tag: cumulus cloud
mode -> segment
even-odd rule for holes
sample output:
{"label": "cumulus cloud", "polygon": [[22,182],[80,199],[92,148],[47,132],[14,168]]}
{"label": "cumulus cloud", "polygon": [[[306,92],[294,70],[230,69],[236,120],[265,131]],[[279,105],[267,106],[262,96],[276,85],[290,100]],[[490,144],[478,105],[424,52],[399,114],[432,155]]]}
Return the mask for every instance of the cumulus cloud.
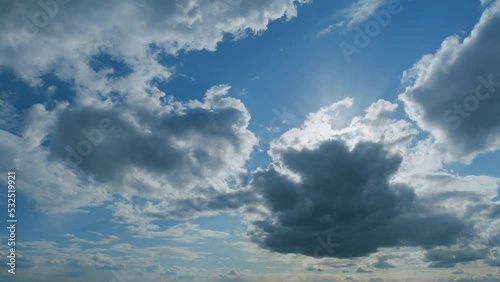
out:
{"label": "cumulus cloud", "polygon": [[385,100],[381,99],[371,104],[365,111],[364,116],[358,116],[354,117],[348,126],[339,129],[335,129],[338,117],[344,110],[353,106],[354,99],[349,97],[322,108],[316,112],[309,114],[301,127],[289,130],[273,141],[270,149],[270,153],[275,159],[279,158],[279,151],[291,148],[299,149],[306,148],[314,148],[326,140],[335,139],[343,140],[351,148],[360,142],[372,142],[382,144],[384,148],[392,153],[401,153],[406,151],[412,140],[418,133],[411,123],[402,119],[392,118],[398,107],[398,105]]}
{"label": "cumulus cloud", "polygon": [[403,75],[403,81],[406,85],[406,90],[398,97],[404,102],[406,112],[422,129],[431,133],[436,139],[438,148],[445,156],[445,161],[455,161],[470,162],[477,154],[497,150],[500,146],[500,120],[497,115],[500,108],[500,52],[497,47],[500,43],[498,32],[500,24],[500,2],[496,1],[487,9],[483,13],[479,22],[468,37],[462,40],[457,36],[450,37],[445,40],[435,54],[425,56]]}
{"label": "cumulus cloud", "polygon": [[401,161],[400,157],[389,155],[380,145],[372,143],[359,143],[351,151],[341,140],[326,141],[316,149],[292,150],[282,153],[280,165],[287,167],[290,171],[299,175],[300,181],[295,181],[272,166],[254,174],[252,186],[260,193],[269,212],[268,216],[254,223],[255,229],[251,231],[252,239],[265,248],[284,253],[300,253],[314,257],[318,237],[328,235],[329,242],[340,244],[330,256],[347,258],[366,255],[376,251],[381,247],[392,247],[408,245],[418,245],[429,247],[454,243],[461,234],[469,230],[469,225],[453,215],[431,209],[416,198],[414,192],[405,185],[393,185],[388,180],[397,170]]}
{"label": "cumulus cloud", "polygon": [[[244,172],[243,166],[257,140],[251,132],[246,129],[250,116],[242,103],[235,99],[223,97],[230,89],[225,86],[211,88],[207,93],[203,102],[193,101],[176,110],[164,108],[148,112],[131,108],[118,108],[109,109],[85,108],[67,109],[58,116],[50,146],[50,152],[53,157],[77,165],[77,170],[93,176],[96,180],[108,183],[121,183],[120,188],[124,190],[149,191],[149,195],[154,196],[155,191],[166,196],[169,187],[182,187],[186,191],[197,186],[208,186],[206,179],[215,178],[225,179],[229,176]],[[109,123],[109,132],[100,129],[103,121]],[[86,144],[93,143],[89,149],[82,145],[82,140],[88,140]],[[92,151],[88,156],[86,150]]]}
{"label": "cumulus cloud", "polygon": [[[171,99],[169,103],[161,103],[160,99],[147,111],[140,106],[134,107],[120,102],[110,107],[92,107],[62,106],[50,112],[41,105],[34,105],[25,119],[23,136],[17,136],[7,132],[1,132],[6,136],[1,148],[7,155],[16,154],[10,158],[4,158],[3,169],[22,169],[35,163],[30,178],[24,178],[28,187],[38,187],[40,183],[30,181],[41,180],[36,177],[38,171],[44,183],[57,183],[36,188],[40,193],[29,193],[44,210],[64,210],[67,206],[49,205],[48,196],[54,201],[72,201],[72,208],[77,209],[95,202],[101,202],[114,194],[130,200],[134,196],[157,201],[168,199],[170,204],[178,201],[192,211],[204,211],[188,201],[196,195],[205,200],[210,196],[205,205],[215,209],[218,203],[226,205],[221,210],[240,206],[226,201],[232,194],[222,195],[218,201],[217,193],[231,193],[227,181],[233,180],[238,183],[241,175],[245,173],[244,165],[257,142],[256,136],[246,129],[251,115],[239,100],[227,96],[229,86],[217,86],[208,90],[203,101],[194,100],[183,103]],[[47,173],[47,168],[57,167],[59,172]],[[81,198],[75,190],[89,195]],[[54,194],[41,191],[50,187]],[[70,179],[67,187],[62,179]],[[98,193],[88,191],[99,187]],[[41,145],[48,140],[48,147]],[[76,181],[82,183],[72,185]]]}
{"label": "cumulus cloud", "polygon": [[[4,22],[0,28],[0,61],[33,86],[43,85],[42,75],[52,70],[60,79],[73,80],[76,84],[97,89],[111,83],[122,89],[135,85],[131,81],[145,83],[155,77],[164,79],[168,78],[168,70],[159,64],[156,59],[159,52],[175,54],[182,50],[214,50],[227,33],[236,38],[240,38],[248,34],[256,34],[265,30],[269,22],[284,17],[289,19],[297,15],[297,5],[303,2],[294,0],[253,2],[237,0],[195,1],[161,1],[151,0],[139,2],[129,1],[85,1],[47,0],[34,2],[28,1],[3,2],[0,16]],[[89,61],[103,53],[128,66],[133,72],[127,80],[111,80],[102,78],[118,70],[110,68],[98,73],[93,72]]]}
{"label": "cumulus cloud", "polygon": [[[308,1],[279,1],[249,2],[236,0],[198,1],[120,1],[103,3],[99,1],[82,2],[47,0],[36,2],[22,1],[1,3],[0,63],[35,88],[44,85],[44,75],[50,74],[71,85],[71,94],[53,86],[44,87],[49,93],[60,92],[61,96],[53,101],[55,105],[36,104],[26,111],[19,131],[10,128],[21,116],[6,98],[0,105],[7,115],[0,120],[2,139],[0,150],[5,156],[0,165],[2,171],[12,169],[29,170],[32,177],[21,180],[24,187],[38,187],[28,194],[34,199],[41,210],[55,212],[82,211],[82,208],[99,205],[118,196],[124,200],[110,206],[118,214],[131,204],[131,210],[147,210],[142,206],[155,205],[155,216],[181,219],[212,210],[223,211],[237,208],[250,199],[240,200],[240,192],[230,191],[229,181],[240,184],[245,173],[244,165],[257,141],[255,137],[247,128],[250,116],[245,107],[239,100],[227,97],[229,86],[219,86],[211,88],[202,100],[179,101],[156,88],[156,81],[169,79],[176,70],[159,62],[164,55],[194,50],[213,50],[228,34],[237,40],[249,34],[259,34],[266,29],[269,22],[281,18],[290,19],[297,15],[297,6]],[[131,200],[133,196],[146,197],[146,202],[135,203]],[[114,130],[104,133],[103,126]]]}
{"label": "cumulus cloud", "polygon": [[[44,211],[73,212],[78,211],[82,211],[82,207],[90,207],[99,205],[111,197],[104,187],[98,183],[87,177],[79,176],[74,172],[68,169],[63,163],[57,162],[47,162],[48,156],[47,150],[35,148],[30,150],[31,142],[24,138],[5,131],[0,131],[0,137],[2,141],[0,148],[0,152],[3,157],[0,163],[0,170],[3,171],[15,170],[20,171],[29,171],[29,177],[24,177],[19,179],[20,193],[24,192],[29,197],[35,200],[38,207]],[[89,189],[92,189],[91,194]]]}
{"label": "cumulus cloud", "polygon": [[[446,114],[455,104],[473,100],[467,97],[482,85],[481,91],[493,89],[497,80],[498,51],[491,46],[498,46],[499,2],[491,4],[470,36],[462,41],[454,37],[447,39],[435,54],[426,56],[403,76],[408,88],[400,96],[409,117],[433,136],[415,141],[420,132],[409,120],[394,118],[399,104],[379,99],[342,129],[337,124],[340,113],[353,105],[354,99],[347,98],[310,114],[301,127],[289,130],[272,142],[269,151],[272,163],[253,172],[248,185],[245,165],[258,141],[248,127],[250,115],[242,101],[229,97],[230,86],[222,85],[209,89],[201,100],[180,101],[155,88],[155,81],[169,79],[176,70],[159,62],[163,55],[193,50],[214,50],[227,34],[237,39],[264,31],[271,20],[295,17],[300,1],[217,1],[69,2],[46,0],[43,5],[24,2],[4,2],[0,14],[6,24],[0,26],[0,62],[34,87],[44,85],[43,74],[53,73],[58,79],[71,82],[76,95],[54,105],[36,104],[23,113],[23,123],[17,124],[21,114],[7,99],[0,100],[0,155],[0,171],[15,169],[31,175],[20,178],[20,185],[44,212],[73,212],[108,203],[114,222],[125,224],[132,237],[165,239],[178,243],[192,243],[207,239],[228,239],[230,233],[202,228],[184,220],[236,210],[245,213],[251,239],[265,250],[314,256],[326,237],[333,257],[351,258],[373,254],[357,273],[371,273],[366,268],[386,269],[395,267],[389,256],[377,253],[382,248],[414,246],[425,248],[423,259],[430,267],[449,267],[478,260],[492,266],[499,266],[500,223],[498,203],[493,203],[500,182],[496,177],[453,174],[443,168],[443,162],[451,160],[469,161],[478,153],[495,150],[500,147],[497,89],[454,129],[446,119],[456,121],[460,114]],[[51,265],[50,255],[61,258],[61,268],[73,265],[103,270],[120,270],[134,259],[126,256],[137,251],[137,246],[117,242],[120,237],[108,234],[95,241],[65,234],[69,245],[47,241],[26,243],[28,256],[38,258],[27,265]],[[149,267],[141,274],[152,279],[173,275],[190,278],[197,270],[157,265],[156,257],[189,260],[199,260],[203,255],[184,247],[156,246],[139,249],[138,254]],[[361,24],[386,1],[363,1],[356,1],[344,12],[346,26]],[[48,13],[46,3],[52,4],[47,24],[34,29],[29,25],[40,12]],[[245,274],[234,269],[214,279],[241,280]],[[176,218],[184,222],[163,229],[154,221]],[[325,262],[326,267],[358,267],[351,261],[347,263]],[[319,272],[318,264],[303,264],[300,271]],[[59,95],[64,87],[47,86],[45,93]],[[125,255],[117,258],[103,254],[103,250]],[[254,261],[269,255],[265,252],[253,257]],[[82,250],[80,245],[96,247],[92,250]],[[49,249],[58,251],[44,255]],[[331,25],[323,33],[336,27]]]}
{"label": "cumulus cloud", "polygon": [[391,258],[390,257],[386,255],[387,256],[377,256],[377,261],[372,264],[371,266],[375,268],[382,269],[394,268],[395,266],[389,262],[387,261]]}
{"label": "cumulus cloud", "polygon": [[[325,255],[321,242],[331,247],[329,256],[343,258],[365,256],[385,248],[408,246],[422,247],[429,251],[424,259],[432,266],[448,263],[439,256],[432,255],[439,250],[460,250],[465,253],[467,244],[478,255],[467,261],[482,260],[489,263],[488,253],[494,248],[497,238],[494,234],[499,222],[490,220],[499,208],[492,200],[497,194],[499,181],[496,177],[455,175],[443,169],[439,152],[434,149],[432,139],[414,140],[419,133],[408,121],[393,118],[398,105],[382,100],[375,102],[366,109],[364,116],[355,117],[348,126],[338,129],[333,128],[340,109],[352,105],[352,99],[346,99],[311,114],[300,128],[291,129],[272,143],[269,152],[274,162],[266,168],[256,170],[252,177],[251,186],[263,203],[256,215],[250,218],[249,234],[252,240],[262,247],[280,253],[295,253],[316,257]],[[435,159],[436,164],[423,170],[412,170],[421,164],[422,152],[429,152]],[[395,266],[388,262],[389,257],[379,255],[376,262],[370,262],[374,268],[390,268]]]}

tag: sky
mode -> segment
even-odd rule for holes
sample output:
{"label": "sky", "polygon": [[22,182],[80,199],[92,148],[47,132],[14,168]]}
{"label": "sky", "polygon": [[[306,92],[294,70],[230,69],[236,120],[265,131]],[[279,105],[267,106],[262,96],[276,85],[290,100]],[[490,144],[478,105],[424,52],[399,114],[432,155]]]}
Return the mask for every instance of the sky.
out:
{"label": "sky", "polygon": [[95,281],[99,282],[150,281],[244,282],[259,281],[500,281],[500,73],[500,0],[433,1],[417,0],[289,0],[257,1],[235,0],[101,1],[53,0],[1,0],[0,7],[0,170],[4,192],[0,193],[0,208],[5,226],[0,234],[1,281]]}

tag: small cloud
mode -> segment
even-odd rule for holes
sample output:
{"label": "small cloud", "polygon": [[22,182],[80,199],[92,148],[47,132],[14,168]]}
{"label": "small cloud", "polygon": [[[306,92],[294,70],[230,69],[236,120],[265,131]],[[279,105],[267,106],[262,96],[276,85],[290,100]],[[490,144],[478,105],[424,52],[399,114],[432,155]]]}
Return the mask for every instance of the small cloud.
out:
{"label": "small cloud", "polygon": [[331,24],[324,28],[317,34],[317,38],[319,38],[327,34],[331,33],[334,29],[338,28],[342,28],[345,24],[345,21],[342,21],[336,24]]}
{"label": "small cloud", "polygon": [[308,271],[316,271],[320,272],[324,270],[323,269],[312,267],[314,266],[309,266],[307,267],[303,270]]}
{"label": "small cloud", "polygon": [[383,269],[394,268],[396,267],[388,262],[389,256],[378,256],[376,262],[372,264],[372,267],[378,268],[379,269]]}
{"label": "small cloud", "polygon": [[356,271],[358,273],[371,273],[374,271],[363,269],[365,268],[359,267],[358,267]]}
{"label": "small cloud", "polygon": [[241,275],[234,269],[232,269],[227,273],[226,274],[226,275],[231,276],[237,276]]}
{"label": "small cloud", "polygon": [[383,5],[388,1],[386,0],[358,0],[353,3],[347,8],[341,11],[340,13],[344,18],[345,21],[349,21],[347,25],[349,29],[364,22]]}
{"label": "small cloud", "polygon": [[246,97],[247,95],[246,89],[245,88],[241,88],[239,92],[238,91],[238,95],[242,97]]}
{"label": "small cloud", "polygon": [[183,78],[184,78],[193,82],[196,81],[194,77],[181,73],[178,73],[177,76]]}
{"label": "small cloud", "polygon": [[348,29],[348,30],[365,22],[382,6],[388,2],[388,0],[357,0],[352,2],[350,6],[340,11],[336,16],[338,22],[334,24],[331,24],[322,29],[317,35],[318,38],[323,36],[331,32],[337,28],[344,28]]}
{"label": "small cloud", "polygon": [[52,95],[56,92],[57,88],[55,85],[52,85],[48,87],[46,91],[46,92],[48,95]]}

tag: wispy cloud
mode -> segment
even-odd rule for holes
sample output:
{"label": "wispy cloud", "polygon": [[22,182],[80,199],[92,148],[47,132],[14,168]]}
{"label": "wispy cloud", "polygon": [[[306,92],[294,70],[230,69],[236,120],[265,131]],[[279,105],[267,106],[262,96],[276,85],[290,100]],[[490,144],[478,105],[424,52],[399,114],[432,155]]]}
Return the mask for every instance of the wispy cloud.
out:
{"label": "wispy cloud", "polygon": [[337,13],[336,17],[337,21],[334,23],[330,24],[318,32],[317,35],[318,38],[330,33],[336,29],[343,29],[341,28],[350,29],[353,27],[361,24],[368,20],[370,16],[378,10],[382,5],[386,4],[388,0],[355,0],[351,5]]}
{"label": "wispy cloud", "polygon": [[343,22],[347,22],[347,28],[352,28],[352,27],[363,23],[376,11],[383,5],[388,2],[385,0],[358,0],[353,3],[347,8],[341,11],[340,13],[343,17]]}

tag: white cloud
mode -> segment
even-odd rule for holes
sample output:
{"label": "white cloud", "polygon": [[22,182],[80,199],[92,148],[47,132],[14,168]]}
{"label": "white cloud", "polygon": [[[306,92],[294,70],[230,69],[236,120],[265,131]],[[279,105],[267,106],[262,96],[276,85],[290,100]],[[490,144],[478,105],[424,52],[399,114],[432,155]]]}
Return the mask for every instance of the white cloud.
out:
{"label": "white cloud", "polygon": [[479,22],[468,37],[461,41],[456,35],[445,40],[435,54],[425,56],[410,69],[404,73],[402,81],[407,86],[404,92],[398,97],[404,102],[406,113],[424,130],[430,133],[436,140],[436,149],[443,153],[445,162],[458,161],[470,163],[477,154],[494,151],[500,148],[500,120],[497,115],[500,108],[500,73],[500,52],[497,47],[500,41],[498,34],[500,23],[500,2],[497,1],[484,11]]}
{"label": "white cloud", "polygon": [[379,9],[382,5],[386,4],[389,0],[356,0],[347,8],[341,11],[340,13],[343,17],[345,22],[347,22],[347,27],[352,29],[352,27],[363,23]]}
{"label": "white cloud", "polygon": [[[319,38],[330,33],[335,30],[339,29],[349,30],[358,26],[366,22],[372,17],[384,26],[386,26],[391,20],[391,14],[397,14],[402,11],[401,0],[353,0],[349,6],[339,11],[335,15],[336,22],[328,25],[319,31],[316,36]],[[382,6],[387,6],[387,11],[378,14],[378,12]],[[356,47],[352,46],[351,49]]]}
{"label": "white cloud", "polygon": [[352,98],[346,98],[329,106],[323,107],[317,112],[309,114],[301,128],[294,128],[288,131],[272,142],[270,151],[273,156],[275,151],[290,148],[298,149],[307,148],[314,148],[326,140],[335,139],[339,139],[344,141],[351,147],[362,141],[381,143],[385,145],[387,149],[393,152],[402,152],[406,150],[412,139],[418,132],[409,122],[401,119],[395,119],[390,116],[394,115],[398,105],[381,99],[369,106],[365,111],[365,115],[354,117],[348,126],[342,128],[336,129],[336,122],[343,108],[351,108],[355,100]]}
{"label": "white cloud", "polygon": [[[265,30],[269,22],[284,17],[289,19],[297,15],[296,5],[305,2],[296,0],[252,2],[236,0],[195,1],[161,1],[151,0],[138,2],[134,1],[81,1],[46,0],[38,2],[20,1],[3,3],[0,15],[4,23],[0,27],[0,60],[2,65],[12,68],[16,74],[34,86],[43,84],[40,75],[53,71],[61,80],[73,81],[83,89],[101,90],[105,94],[111,89],[131,90],[144,85],[153,78],[167,79],[170,75],[169,70],[158,63],[156,58],[162,50],[170,54],[175,54],[182,50],[215,50],[218,43],[222,41],[225,34],[230,34],[239,39],[249,33],[257,34]],[[105,78],[109,71],[94,73],[89,64],[89,59],[101,53],[105,53],[131,67],[133,72],[127,80],[120,79],[114,80]]]}
{"label": "white cloud", "polygon": [[[120,239],[118,236],[114,235],[108,235],[104,238],[100,238],[99,240],[92,240],[74,237],[76,236],[73,234],[64,234],[65,237],[67,237],[69,242],[76,243],[80,243],[92,245],[107,245],[111,243]],[[100,236],[98,237],[103,237],[103,235],[98,233],[96,235]]]}
{"label": "white cloud", "polygon": [[160,230],[160,226],[153,224],[139,224],[135,226],[128,226],[128,231],[132,233],[134,237],[149,238],[158,238],[172,240],[178,242],[191,243],[195,243],[199,244],[203,242],[208,238],[223,239],[230,237],[230,234],[226,232],[212,230],[200,228],[198,224],[192,224],[187,222],[172,226],[171,226],[164,230]]}

